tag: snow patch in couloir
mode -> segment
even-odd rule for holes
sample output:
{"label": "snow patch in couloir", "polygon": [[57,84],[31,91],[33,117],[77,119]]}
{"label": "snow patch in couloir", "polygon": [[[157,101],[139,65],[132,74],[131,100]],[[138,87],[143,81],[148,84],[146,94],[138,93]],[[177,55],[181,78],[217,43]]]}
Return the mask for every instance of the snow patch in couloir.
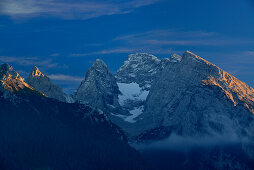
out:
{"label": "snow patch in couloir", "polygon": [[123,94],[119,94],[119,104],[122,106],[124,106],[127,101],[130,100],[138,100],[145,101],[149,93],[149,91],[144,90],[136,83],[128,83],[130,84],[124,83],[117,83],[120,91]]}

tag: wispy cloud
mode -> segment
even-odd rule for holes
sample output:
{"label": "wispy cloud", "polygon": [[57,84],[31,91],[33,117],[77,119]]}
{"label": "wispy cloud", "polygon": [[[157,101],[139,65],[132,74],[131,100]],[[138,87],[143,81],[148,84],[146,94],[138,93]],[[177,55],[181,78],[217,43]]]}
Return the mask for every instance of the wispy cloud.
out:
{"label": "wispy cloud", "polygon": [[45,16],[49,16],[58,17],[66,19],[86,19],[98,17],[106,15],[110,15],[119,14],[129,13],[133,10],[137,8],[149,5],[156,3],[161,0],[133,0],[129,2],[119,1],[111,1],[89,0],[78,1],[66,0],[45,0],[41,1],[37,0],[0,0],[0,15],[5,15],[10,16],[15,18],[30,17]]}
{"label": "wispy cloud", "polygon": [[71,54],[71,56],[78,57],[83,56],[98,55],[112,54],[127,53],[137,52],[140,50],[128,48],[115,48],[113,49],[104,50],[88,53],[79,53]]}
{"label": "wispy cloud", "polygon": [[47,76],[53,81],[53,82],[62,86],[65,93],[70,94],[71,94],[76,90],[77,90],[78,87],[81,82],[81,81],[85,78],[76,76],[61,74],[51,74]]}
{"label": "wispy cloud", "polygon": [[116,37],[113,41],[121,41],[125,43],[126,44],[133,45],[138,46],[136,45],[149,47],[151,46],[156,47],[172,45],[181,46],[214,46],[229,45],[254,43],[254,42],[253,40],[239,39],[234,38],[226,37],[217,33],[212,32],[198,31],[181,31],[169,30],[165,29],[167,30],[156,30],[148,31],[143,33],[126,35]]}
{"label": "wispy cloud", "polygon": [[75,57],[82,56],[97,55],[114,54],[129,53],[142,52],[146,52],[156,54],[166,54],[180,52],[184,49],[188,49],[193,47],[197,48],[204,47],[221,47],[230,46],[247,45],[254,44],[254,41],[249,39],[239,39],[232,37],[228,37],[224,35],[219,34],[219,33],[203,31],[186,31],[178,30],[164,29],[162,30],[153,30],[140,33],[131,34],[118,36],[111,40],[108,44],[112,43],[114,48],[108,49],[104,49],[92,52],[84,52],[72,54],[70,55]]}
{"label": "wispy cloud", "polygon": [[47,76],[49,77],[49,78],[56,81],[69,82],[74,83],[78,83],[80,82],[85,78],[81,77],[73,76],[61,74],[52,74]]}
{"label": "wispy cloud", "polygon": [[0,62],[5,63],[16,64],[22,66],[32,66],[37,65],[35,66],[40,66],[48,68],[55,68],[60,66],[56,63],[52,62],[52,60],[50,59],[43,60],[38,58],[39,57],[21,57],[5,56],[0,56]]}
{"label": "wispy cloud", "polygon": [[254,51],[245,51],[244,53],[249,56],[252,57],[254,57]]}
{"label": "wispy cloud", "polygon": [[187,39],[195,37],[201,38],[206,37],[210,37],[218,35],[218,34],[214,32],[198,31],[187,31],[175,30],[167,29],[163,29],[161,30],[152,30],[141,33],[132,34],[120,36],[117,37],[113,40],[122,40],[138,38],[152,39],[156,38],[160,38],[164,37],[165,39],[170,37],[175,38],[175,37],[183,39],[186,38],[184,39],[188,38]]}
{"label": "wispy cloud", "polygon": [[142,48],[137,49],[133,48],[115,48],[113,49],[104,50],[88,53],[77,53],[71,54],[71,56],[76,57],[82,57],[95,55],[99,55],[116,54],[122,54],[139,53],[143,53],[160,54],[164,54],[177,53],[181,53],[184,51],[176,51],[171,49],[167,49],[157,48],[159,49]]}
{"label": "wispy cloud", "polygon": [[56,57],[60,55],[59,53],[54,53],[49,56],[51,57]]}

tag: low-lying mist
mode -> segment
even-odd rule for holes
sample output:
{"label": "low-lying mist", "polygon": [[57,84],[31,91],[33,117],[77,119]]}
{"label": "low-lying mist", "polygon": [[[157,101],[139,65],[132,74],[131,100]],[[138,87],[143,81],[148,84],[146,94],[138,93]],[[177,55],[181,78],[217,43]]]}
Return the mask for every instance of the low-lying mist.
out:
{"label": "low-lying mist", "polygon": [[162,170],[167,169],[181,170],[204,169],[254,169],[254,146],[253,142],[249,139],[245,138],[240,138],[235,135],[205,136],[207,137],[185,137],[173,134],[166,139],[159,141],[155,141],[147,143],[137,144],[132,144],[133,147],[140,151],[140,152],[150,165],[152,169],[158,169]]}
{"label": "low-lying mist", "polygon": [[187,137],[181,136],[174,134],[172,134],[167,138],[163,140],[157,141],[152,141],[145,143],[136,143],[131,145],[138,150],[150,150],[148,149],[157,150],[166,150],[187,151],[191,149],[191,148],[202,147],[206,147],[225,146],[240,144],[247,144],[252,143],[250,139],[245,138],[241,138],[236,135],[232,134],[222,135],[211,136],[197,137]]}

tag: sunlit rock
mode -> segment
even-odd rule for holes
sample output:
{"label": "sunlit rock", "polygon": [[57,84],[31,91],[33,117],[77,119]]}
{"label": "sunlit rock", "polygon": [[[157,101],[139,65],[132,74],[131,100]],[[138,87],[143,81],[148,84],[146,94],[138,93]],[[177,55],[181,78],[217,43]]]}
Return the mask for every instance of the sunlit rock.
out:
{"label": "sunlit rock", "polygon": [[36,90],[40,91],[48,96],[48,97],[56,99],[63,102],[72,102],[72,99],[67,95],[66,95],[60,87],[52,83],[49,77],[41,73],[39,69],[35,66],[36,67],[33,67],[27,79],[27,83],[31,86],[35,88]]}

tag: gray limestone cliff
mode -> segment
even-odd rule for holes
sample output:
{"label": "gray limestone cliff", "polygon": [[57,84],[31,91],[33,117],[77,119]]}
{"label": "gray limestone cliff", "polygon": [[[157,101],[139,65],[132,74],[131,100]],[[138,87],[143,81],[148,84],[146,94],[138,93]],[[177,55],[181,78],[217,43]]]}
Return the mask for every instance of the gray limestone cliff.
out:
{"label": "gray limestone cliff", "polygon": [[101,60],[97,59],[91,67],[87,72],[84,79],[77,90],[73,95],[74,100],[78,102],[87,104],[91,106],[102,110],[110,113],[111,112],[119,112],[119,110],[121,110],[120,106],[118,102],[118,96],[120,93],[119,89],[117,85],[116,80],[112,73],[110,71],[106,64]]}
{"label": "gray limestone cliff", "polygon": [[149,89],[152,82],[160,66],[160,59],[159,59],[153,55],[145,53],[139,53],[135,54],[130,54],[127,59],[124,63],[118,70],[116,74],[117,82],[122,83],[130,83],[134,82],[140,85],[140,87],[144,88]]}
{"label": "gray limestone cliff", "polygon": [[[144,107],[146,100],[148,94],[150,89],[153,82],[167,64],[171,62],[176,63],[181,61],[181,57],[177,54],[173,54],[170,58],[166,58],[160,59],[151,54],[143,53],[138,53],[134,54],[130,54],[127,59],[124,63],[118,70],[115,76],[117,80],[117,83],[121,92],[119,96],[119,102],[122,107],[127,110],[131,114],[129,116],[119,115],[125,122],[134,123],[138,121],[141,117],[144,111]],[[127,125],[130,127],[135,125]]]}
{"label": "gray limestone cliff", "polygon": [[225,135],[246,136],[253,136],[254,114],[254,90],[243,82],[219,68],[213,64],[188,51],[183,54],[181,61],[175,62],[167,62],[165,68],[161,71],[159,76],[154,80],[145,104],[145,108],[144,112],[141,116],[142,121],[140,121],[138,126],[139,132],[144,131],[139,137],[142,138],[150,138],[148,137],[159,138],[174,133],[185,136]]}

